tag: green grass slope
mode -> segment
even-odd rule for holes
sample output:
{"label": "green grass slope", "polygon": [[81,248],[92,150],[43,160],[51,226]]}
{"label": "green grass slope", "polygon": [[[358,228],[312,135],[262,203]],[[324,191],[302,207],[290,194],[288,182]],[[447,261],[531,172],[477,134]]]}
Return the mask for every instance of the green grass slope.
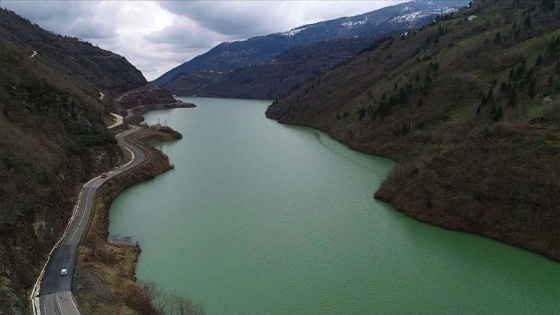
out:
{"label": "green grass slope", "polygon": [[403,164],[394,170],[376,193],[376,197],[391,202],[396,208],[417,219],[444,227],[483,235],[542,254],[556,261],[560,260],[560,135],[560,51],[559,6],[553,1],[486,1],[475,1],[473,6],[442,18],[428,26],[399,37],[378,42],[358,56],[320,77],[310,81],[289,96],[274,103],[267,111],[267,117],[277,119],[282,123],[311,126],[324,131],[357,150],[391,158]]}

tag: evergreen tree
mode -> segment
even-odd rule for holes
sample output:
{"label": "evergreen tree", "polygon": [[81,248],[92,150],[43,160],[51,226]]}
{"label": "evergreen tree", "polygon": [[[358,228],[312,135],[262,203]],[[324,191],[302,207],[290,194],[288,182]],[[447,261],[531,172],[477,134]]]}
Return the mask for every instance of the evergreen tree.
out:
{"label": "evergreen tree", "polygon": [[494,43],[497,45],[501,44],[501,33],[498,31],[495,36]]}
{"label": "evergreen tree", "polygon": [[531,22],[530,15],[527,15],[524,21],[524,24],[527,28],[531,28]]}
{"label": "evergreen tree", "polygon": [[503,111],[501,106],[500,105],[496,105],[492,107],[491,112],[491,117],[494,122],[500,121],[503,116]]}
{"label": "evergreen tree", "polygon": [[533,100],[536,95],[536,84],[534,79],[530,81],[528,89],[528,96]]}
{"label": "evergreen tree", "polygon": [[543,0],[541,3],[541,7],[545,12],[547,11],[551,11],[555,9],[556,7],[555,0]]}
{"label": "evergreen tree", "polygon": [[357,118],[361,121],[365,116],[365,109],[362,107],[359,111],[359,118]]}
{"label": "evergreen tree", "polygon": [[541,67],[543,63],[543,59],[542,54],[539,54],[539,55],[536,61],[535,65],[537,68]]}
{"label": "evergreen tree", "polygon": [[513,107],[516,105],[517,99],[516,101],[517,95],[517,87],[515,84],[512,88],[508,101],[508,106]]}

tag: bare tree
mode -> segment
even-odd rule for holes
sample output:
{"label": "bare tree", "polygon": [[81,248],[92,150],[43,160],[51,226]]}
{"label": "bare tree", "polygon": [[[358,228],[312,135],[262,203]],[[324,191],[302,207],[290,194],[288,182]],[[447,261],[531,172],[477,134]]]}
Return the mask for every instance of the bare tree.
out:
{"label": "bare tree", "polygon": [[143,298],[155,308],[155,313],[172,315],[176,314],[181,315],[202,315],[205,313],[199,304],[195,304],[189,299],[183,295],[176,295],[170,294],[162,290],[153,282],[149,281],[150,282],[143,282],[139,283],[141,293]]}

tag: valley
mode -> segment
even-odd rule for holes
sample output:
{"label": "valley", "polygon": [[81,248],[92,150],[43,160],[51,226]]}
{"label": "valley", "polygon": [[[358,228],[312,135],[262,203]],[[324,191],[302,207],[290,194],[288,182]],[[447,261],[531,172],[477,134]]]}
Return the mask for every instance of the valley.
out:
{"label": "valley", "polygon": [[[367,13],[306,24],[287,31],[231,41],[215,27],[212,39],[224,41],[202,54],[179,65],[149,83],[142,71],[155,69],[155,61],[174,55],[165,35],[185,35],[174,49],[186,49],[203,20],[186,21],[189,10],[180,11],[182,4],[200,9],[208,3],[141,3],[155,16],[167,16],[153,36],[138,35],[131,48],[151,40],[163,51],[149,55],[141,71],[126,59],[140,56],[139,50],[125,57],[73,36],[59,35],[5,8],[0,9],[0,314],[31,314],[35,285],[52,250],[66,230],[85,183],[94,178],[95,185],[110,179],[96,193],[91,226],[78,228],[84,239],[63,241],[64,268],[57,264],[45,281],[46,307],[75,301],[81,314],[180,314],[265,313],[415,313],[547,313],[558,313],[560,242],[560,60],[559,4],[550,0],[416,1],[389,6]],[[131,158],[114,136],[130,125],[142,126],[142,131],[129,138],[147,154],[147,162],[113,179],[111,171]],[[118,29],[120,21],[110,21],[105,28],[84,27],[79,20],[67,28],[84,32],[111,45],[130,33]],[[68,7],[52,13],[54,17],[80,6],[105,10],[105,2],[68,2]],[[68,245],[77,246],[77,265],[66,267]],[[192,28],[193,33],[171,28],[177,21]],[[203,14],[196,18],[210,20],[216,17]]]}

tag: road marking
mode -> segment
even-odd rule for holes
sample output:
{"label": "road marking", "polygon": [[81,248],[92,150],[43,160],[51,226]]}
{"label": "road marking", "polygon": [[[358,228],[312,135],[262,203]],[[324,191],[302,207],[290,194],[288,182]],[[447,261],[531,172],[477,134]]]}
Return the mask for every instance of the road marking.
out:
{"label": "road marking", "polygon": [[69,241],[68,243],[69,245],[72,241],[76,233],[77,233],[78,229],[76,229],[72,235],[72,236]]}
{"label": "road marking", "polygon": [[86,199],[85,204],[84,211],[81,218],[78,224],[78,226],[80,226],[85,216],[85,213],[88,211],[85,211],[88,207],[88,203],[90,195],[91,195],[91,188],[86,196]]}
{"label": "road marking", "polygon": [[[78,200],[75,206],[68,224],[62,235],[51,250],[37,280],[34,285],[30,296],[32,303],[32,310],[34,315],[41,315],[43,310],[46,315],[47,311],[47,307],[46,303],[41,303],[40,291],[41,283],[45,274],[48,265],[54,252],[65,239],[79,211],[80,201],[84,192],[88,187],[90,190],[86,197],[86,207],[78,225],[71,238],[70,243],[81,225],[87,209],[87,203],[91,195],[91,190],[95,191],[100,185],[89,187],[90,184],[99,178],[98,176],[85,183],[79,193]],[[119,144],[129,151],[133,158],[121,168],[128,166],[136,161],[136,156],[134,152],[126,146],[136,147],[130,143],[128,143],[123,139],[118,139]],[[122,135],[124,137],[140,129],[139,127],[130,125],[133,129],[117,135],[117,137]],[[72,294],[71,291],[64,291],[69,293],[73,304],[77,313],[80,314]],[[144,153],[139,149],[137,156],[140,158],[137,160],[142,160]],[[57,304],[60,311],[63,314],[60,304]],[[58,294],[55,293],[57,301],[59,301]],[[122,170],[117,173],[121,173],[126,170]]]}
{"label": "road marking", "polygon": [[[68,244],[72,244],[71,243],[74,237],[78,231],[79,229],[76,227],[71,237],[68,241]],[[87,206],[87,201],[89,197],[89,191],[86,195],[86,207],[84,207],[84,211]],[[85,210],[83,214],[82,213],[82,218],[80,220],[78,224],[78,226],[80,226],[84,216],[85,212]],[[79,201],[78,205],[78,207],[80,203]],[[79,208],[78,209],[79,211]]]}
{"label": "road marking", "polygon": [[73,294],[70,292],[69,291],[70,299],[73,305],[77,311],[78,314],[82,314],[79,311],[79,310],[75,301],[74,298]]}
{"label": "road marking", "polygon": [[74,237],[79,230],[79,229],[87,211],[89,198],[90,198],[92,189],[90,189],[86,195],[84,210],[82,214],[82,216],[72,236],[68,242],[69,245],[72,241]]}
{"label": "road marking", "polygon": [[58,293],[55,294],[56,298],[56,303],[61,314],[63,315],[64,313],[60,305],[60,301],[59,298]]}

